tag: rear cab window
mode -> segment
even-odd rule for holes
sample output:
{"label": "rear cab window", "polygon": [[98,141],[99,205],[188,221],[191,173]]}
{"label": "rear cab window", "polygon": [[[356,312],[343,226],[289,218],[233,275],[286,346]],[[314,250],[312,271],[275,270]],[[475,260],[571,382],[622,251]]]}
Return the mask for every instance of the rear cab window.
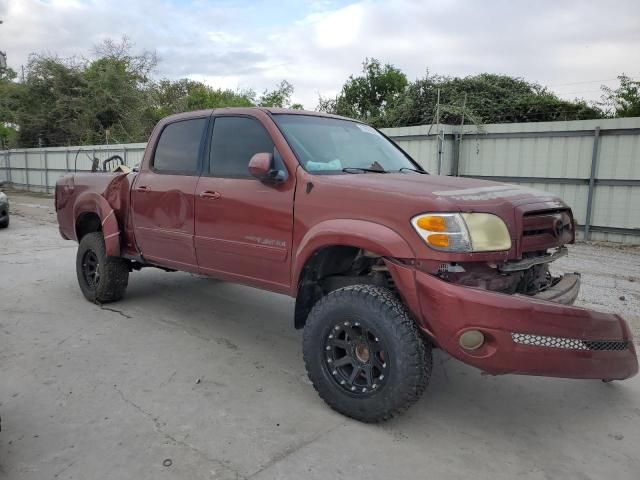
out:
{"label": "rear cab window", "polygon": [[207,118],[195,118],[176,122],[166,125],[161,134],[156,147],[152,164],[152,169],[157,173],[191,175],[196,175],[199,171],[199,156],[201,143],[204,131],[207,124]]}

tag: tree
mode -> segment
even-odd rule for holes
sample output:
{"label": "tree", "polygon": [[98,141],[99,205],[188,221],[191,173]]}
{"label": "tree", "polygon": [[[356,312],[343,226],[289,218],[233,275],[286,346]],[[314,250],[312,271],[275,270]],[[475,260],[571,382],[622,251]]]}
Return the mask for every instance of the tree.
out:
{"label": "tree", "polygon": [[603,85],[602,88],[603,94],[602,99],[599,103],[606,111],[609,116],[622,117],[635,117],[640,116],[640,81],[636,81],[624,74],[618,76],[621,85],[615,90]]}
{"label": "tree", "polygon": [[15,108],[13,116],[18,127],[18,141],[21,147],[27,147],[72,144],[79,142],[82,137],[81,115],[84,98],[83,92],[84,86],[81,67],[71,60],[65,61],[55,57],[32,55],[27,63],[25,80],[17,87]]}
{"label": "tree", "polygon": [[[152,74],[157,63],[156,54],[146,51],[134,54],[132,45],[125,36],[120,42],[106,41],[94,49],[94,57],[90,59],[66,59],[45,55],[32,55],[26,68],[24,82],[14,82],[15,73],[0,72],[0,142],[23,147],[94,144],[109,142],[136,142],[145,141],[154,125],[164,116],[185,111],[226,107],[247,107],[256,105],[255,91],[222,89],[188,79],[152,81]],[[283,80],[273,92],[266,91],[259,101],[285,106],[289,105],[293,86]]]}
{"label": "tree", "polygon": [[17,144],[17,133],[14,113],[18,100],[17,96],[18,90],[18,84],[14,82],[16,75],[15,71],[9,68],[4,67],[0,69],[0,149],[14,148]]}
{"label": "tree", "polygon": [[518,78],[486,73],[462,78],[431,75],[427,72],[426,76],[411,83],[405,92],[391,108],[387,120],[387,126],[397,126],[427,124],[432,123],[436,114],[437,94],[440,89],[440,122],[447,124],[459,124],[463,115],[474,123],[500,123],[587,119],[602,117],[602,111],[580,100],[572,101],[562,100],[542,86]]}
{"label": "tree", "polygon": [[291,104],[291,97],[294,91],[293,85],[286,80],[282,80],[273,91],[265,90],[261,97],[258,99],[257,104],[264,107],[291,108],[296,109],[303,109],[302,105],[298,103]]}
{"label": "tree", "polygon": [[543,86],[513,77],[486,73],[462,78],[430,74],[428,70],[425,76],[412,82],[407,82],[405,74],[389,63],[383,67],[377,59],[365,59],[362,77],[350,77],[343,86],[340,94],[334,99],[320,97],[318,110],[342,115],[366,121],[378,127],[386,127],[429,124],[435,122],[438,91],[440,91],[439,122],[447,124],[459,124],[463,116],[473,124],[587,119],[603,117],[603,112],[596,106],[589,105],[583,100],[568,101],[559,98]]}
{"label": "tree", "polygon": [[215,89],[201,82],[185,79],[174,81],[163,79],[154,85],[151,91],[153,115],[156,121],[167,115],[186,111],[227,107],[244,107],[253,106],[255,94],[252,90],[236,91],[228,89]]}
{"label": "tree", "polygon": [[334,101],[320,98],[319,110],[325,111],[363,120],[377,126],[383,126],[387,123],[385,119],[388,106],[393,105],[404,92],[408,82],[405,74],[392,65],[388,64],[383,65],[375,58],[370,59],[366,58],[362,65],[362,71],[363,75],[358,77],[350,76],[342,88],[341,92]]}
{"label": "tree", "polygon": [[101,143],[103,139],[110,137],[119,142],[134,142],[147,135],[152,127],[149,121],[140,121],[146,117],[149,101],[150,74],[157,65],[156,53],[145,51],[138,54],[131,54],[132,46],[125,36],[119,44],[108,40],[95,49],[99,57],[85,65],[82,72],[84,84],[84,103],[81,117],[84,125],[83,143]]}
{"label": "tree", "polygon": [[95,49],[97,58],[91,59],[61,58],[49,55],[31,55],[25,71],[25,79],[15,85],[10,115],[17,126],[17,144],[24,147],[86,144],[108,142],[110,137],[119,141],[138,141],[147,136],[152,126],[147,117],[149,76],[156,64],[155,54],[146,51],[135,55],[131,53],[131,45],[125,37],[119,44],[108,40]]}

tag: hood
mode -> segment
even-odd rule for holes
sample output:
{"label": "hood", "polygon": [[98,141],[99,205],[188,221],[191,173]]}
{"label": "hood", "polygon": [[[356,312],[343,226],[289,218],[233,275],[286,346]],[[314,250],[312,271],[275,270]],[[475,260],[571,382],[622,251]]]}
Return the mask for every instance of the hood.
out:
{"label": "hood", "polygon": [[456,177],[402,173],[379,174],[375,173],[360,173],[356,174],[334,175],[323,176],[323,181],[348,189],[367,190],[377,198],[385,197],[389,202],[394,199],[409,203],[418,201],[422,205],[427,201],[433,204],[434,211],[492,211],[496,208],[508,206],[513,208],[528,204],[544,204],[546,208],[567,208],[566,204],[558,197],[548,192],[522,186],[464,177]]}

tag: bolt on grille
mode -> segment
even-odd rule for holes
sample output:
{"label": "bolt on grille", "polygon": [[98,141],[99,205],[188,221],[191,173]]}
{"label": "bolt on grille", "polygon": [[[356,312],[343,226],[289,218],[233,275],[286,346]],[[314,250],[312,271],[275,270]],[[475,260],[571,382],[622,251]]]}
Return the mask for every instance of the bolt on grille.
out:
{"label": "bolt on grille", "polygon": [[612,351],[620,351],[625,350],[630,346],[628,341],[603,341],[584,340],[569,338],[546,336],[518,333],[512,333],[511,335],[514,342],[520,344],[525,345],[564,349],[581,350]]}

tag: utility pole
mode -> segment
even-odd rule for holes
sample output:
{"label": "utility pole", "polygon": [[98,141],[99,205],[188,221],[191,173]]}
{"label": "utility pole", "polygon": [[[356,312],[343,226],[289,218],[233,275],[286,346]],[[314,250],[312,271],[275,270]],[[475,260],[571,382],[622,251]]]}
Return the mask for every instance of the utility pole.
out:
{"label": "utility pole", "polygon": [[465,92],[462,109],[460,128],[460,130],[455,137],[454,153],[453,156],[451,174],[455,176],[459,176],[459,165],[461,152],[461,148],[464,131],[464,126],[466,109],[467,93]]}
{"label": "utility pole", "polygon": [[467,93],[465,92],[462,109],[462,115],[461,124],[460,126],[461,128],[460,132],[462,135],[463,131],[464,124],[465,118],[466,105],[467,97]]}
{"label": "utility pole", "polygon": [[[0,51],[0,70],[3,70],[7,68],[7,59],[6,52],[2,51]],[[0,25],[3,24],[3,20],[0,20]]]}
{"label": "utility pole", "polygon": [[443,155],[444,145],[444,131],[440,132],[440,93],[441,91],[438,87],[437,94],[436,117],[436,130],[437,138],[438,158],[437,156],[438,163],[437,174],[441,176],[442,170]]}
{"label": "utility pole", "polygon": [[439,131],[440,111],[440,90],[438,87],[437,91],[437,95],[436,114],[436,133],[440,132]]}

